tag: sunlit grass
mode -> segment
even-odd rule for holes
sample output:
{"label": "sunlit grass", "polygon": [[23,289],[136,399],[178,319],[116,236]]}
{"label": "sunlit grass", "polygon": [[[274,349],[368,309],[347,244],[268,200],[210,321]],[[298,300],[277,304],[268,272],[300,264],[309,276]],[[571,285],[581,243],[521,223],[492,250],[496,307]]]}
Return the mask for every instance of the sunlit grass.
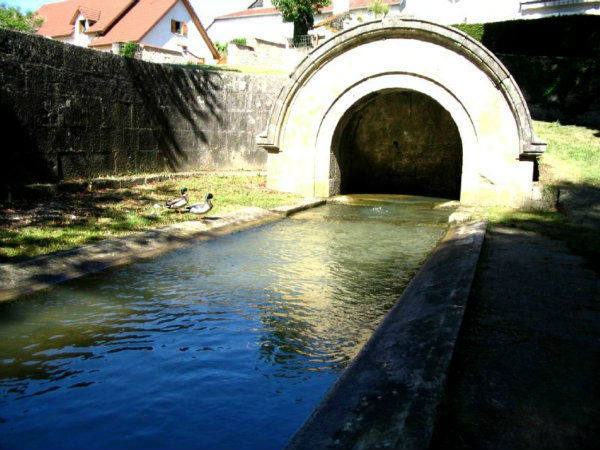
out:
{"label": "sunlit grass", "polygon": [[540,167],[541,181],[546,183],[557,184],[561,182],[586,183],[600,186],[600,130],[581,126],[563,125],[557,122],[548,122],[534,121],[534,128],[536,132],[548,145],[546,153],[540,158]]}
{"label": "sunlit grass", "polygon": [[[557,122],[548,122],[534,121],[535,132],[548,144],[547,152],[540,158],[540,180],[547,189],[553,189],[569,186],[600,186],[600,132],[596,129],[579,126],[562,125]],[[568,217],[553,209],[543,210],[514,210],[507,208],[490,208],[479,210],[477,215],[488,220],[492,228],[499,225],[512,227],[540,233],[551,238],[565,242],[572,252],[586,258],[592,268],[600,272],[600,230],[595,229],[592,225],[575,222]]]}
{"label": "sunlit grass", "polygon": [[[215,208],[209,214],[216,217],[250,206],[269,208],[298,202],[302,198],[297,195],[273,192],[265,188],[266,180],[265,176],[245,175],[236,176],[216,175],[198,175],[193,177],[137,186],[129,189],[108,190],[96,193],[89,193],[65,197],[61,199],[68,206],[67,211],[62,217],[45,220],[41,219],[29,224],[15,226],[0,231],[0,260],[8,261],[69,248],[104,239],[123,235],[189,220],[197,220],[197,216],[189,214],[179,215],[175,212],[161,207],[166,201],[179,195],[181,187],[187,187],[191,203],[204,200],[206,194],[210,192],[214,195],[213,203]],[[16,205],[2,205],[6,207]]]}

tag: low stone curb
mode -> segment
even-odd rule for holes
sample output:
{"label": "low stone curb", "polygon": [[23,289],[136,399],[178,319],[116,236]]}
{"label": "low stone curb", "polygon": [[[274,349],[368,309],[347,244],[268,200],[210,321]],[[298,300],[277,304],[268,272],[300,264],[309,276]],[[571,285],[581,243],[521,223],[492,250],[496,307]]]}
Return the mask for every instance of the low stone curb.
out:
{"label": "low stone curb", "polygon": [[408,286],[399,300],[349,367],[333,386],[306,422],[287,445],[286,449],[365,449],[370,448],[429,449],[437,411],[446,382],[446,378],[466,306],[485,234],[486,221],[452,228]]}
{"label": "low stone curb", "polygon": [[[288,215],[255,207],[251,207],[230,213],[220,218],[210,218],[205,221],[188,221],[175,225],[116,238],[36,257],[19,263],[0,264],[0,301],[4,301],[47,288],[55,284],[109,268],[129,263],[188,245],[190,241],[207,239],[279,220]],[[273,209],[294,211],[322,205],[324,200],[309,200],[296,205]]]}
{"label": "low stone curb", "polygon": [[313,199],[311,200],[306,200],[297,204],[293,205],[289,205],[273,208],[272,207],[269,211],[282,215],[286,217],[291,215],[314,207],[323,205],[327,203],[327,199]]}

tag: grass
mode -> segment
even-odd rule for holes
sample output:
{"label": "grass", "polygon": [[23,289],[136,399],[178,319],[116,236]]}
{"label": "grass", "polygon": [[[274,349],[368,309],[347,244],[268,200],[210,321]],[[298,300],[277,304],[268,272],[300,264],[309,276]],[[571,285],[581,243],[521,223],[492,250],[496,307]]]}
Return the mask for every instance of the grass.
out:
{"label": "grass", "polygon": [[536,132],[548,145],[547,151],[541,158],[540,163],[541,181],[547,184],[558,184],[562,182],[574,183],[578,184],[583,183],[600,186],[600,133],[598,129],[569,125],[562,125],[557,122],[548,122],[534,121],[534,128]]}
{"label": "grass", "polygon": [[178,195],[182,186],[188,187],[191,203],[204,200],[204,196],[210,191],[215,196],[213,209],[209,216],[219,216],[249,206],[267,208],[298,202],[301,196],[274,192],[267,189],[265,177],[252,175],[203,175],[137,186],[131,188],[66,195],[47,201],[23,202],[1,205],[4,217],[0,223],[0,261],[7,262],[69,248],[104,239],[119,236],[188,220],[197,220],[196,216],[188,214],[178,215],[173,211],[154,207]]}
{"label": "grass", "polygon": [[[540,158],[540,180],[547,189],[569,189],[575,196],[582,195],[595,197],[578,200],[582,205],[591,204],[600,205],[600,132],[596,129],[579,126],[563,125],[557,122],[548,122],[534,121],[534,128],[539,137],[548,144],[547,152]],[[487,208],[479,212],[482,218],[488,219],[491,227],[500,225],[514,227],[530,231],[534,231],[566,243],[572,252],[584,257],[592,268],[600,274],[600,228],[597,221],[580,221],[581,215],[576,218],[567,216],[556,210],[513,210],[506,208]],[[582,207],[584,219],[586,212],[592,213],[591,208]]]}

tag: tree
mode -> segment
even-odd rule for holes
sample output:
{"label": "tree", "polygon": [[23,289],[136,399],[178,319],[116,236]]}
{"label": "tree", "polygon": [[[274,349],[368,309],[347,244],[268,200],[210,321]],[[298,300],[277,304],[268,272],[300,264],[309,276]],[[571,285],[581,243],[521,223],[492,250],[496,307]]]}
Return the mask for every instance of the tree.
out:
{"label": "tree", "polygon": [[0,4],[0,27],[20,31],[33,33],[41,26],[43,19],[35,16],[31,11],[24,14],[18,8],[14,7],[7,8],[5,4]]}
{"label": "tree", "polygon": [[383,3],[382,0],[374,0],[372,4],[368,7],[368,10],[372,11],[374,13],[375,17],[376,18],[387,15],[389,12],[389,7],[388,5]]}
{"label": "tree", "polygon": [[296,41],[299,36],[307,35],[314,23],[314,14],[319,13],[321,8],[330,4],[330,0],[273,0],[272,3],[282,14],[284,20],[289,21],[294,23],[294,40]]}

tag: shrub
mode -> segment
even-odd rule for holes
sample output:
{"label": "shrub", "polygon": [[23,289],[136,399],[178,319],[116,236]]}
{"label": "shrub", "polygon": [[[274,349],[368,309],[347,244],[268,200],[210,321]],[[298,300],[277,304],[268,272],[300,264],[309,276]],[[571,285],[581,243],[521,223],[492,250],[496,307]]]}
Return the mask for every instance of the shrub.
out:
{"label": "shrub", "polygon": [[454,27],[462,31],[478,41],[481,42],[483,41],[484,32],[485,28],[484,24],[455,24]]}
{"label": "shrub", "polygon": [[138,48],[138,44],[134,42],[125,42],[123,45],[121,52],[121,55],[125,57],[132,58],[134,57],[136,52]]}

